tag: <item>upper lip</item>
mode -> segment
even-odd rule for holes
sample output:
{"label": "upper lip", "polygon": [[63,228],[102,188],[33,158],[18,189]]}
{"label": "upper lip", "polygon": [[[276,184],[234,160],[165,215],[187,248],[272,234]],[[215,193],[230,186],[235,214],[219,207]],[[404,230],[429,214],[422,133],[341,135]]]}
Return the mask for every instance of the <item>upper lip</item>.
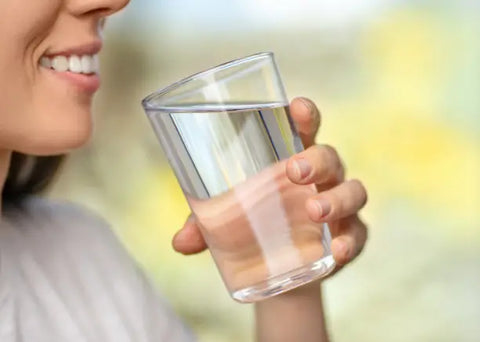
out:
{"label": "upper lip", "polygon": [[102,47],[102,41],[98,40],[85,44],[60,50],[47,51],[44,55],[46,57],[64,56],[79,55],[94,55],[99,53]]}

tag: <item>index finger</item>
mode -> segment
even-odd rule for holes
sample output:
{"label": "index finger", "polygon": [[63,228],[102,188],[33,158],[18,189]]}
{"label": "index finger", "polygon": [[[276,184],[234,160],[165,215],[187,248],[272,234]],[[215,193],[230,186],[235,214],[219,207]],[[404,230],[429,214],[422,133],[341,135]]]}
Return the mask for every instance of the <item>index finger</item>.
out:
{"label": "index finger", "polygon": [[315,104],[310,100],[306,98],[302,97],[297,98],[293,99],[290,105],[290,115],[301,138],[305,148],[312,146],[315,142],[315,137],[319,129],[321,122],[321,116],[319,111]]}

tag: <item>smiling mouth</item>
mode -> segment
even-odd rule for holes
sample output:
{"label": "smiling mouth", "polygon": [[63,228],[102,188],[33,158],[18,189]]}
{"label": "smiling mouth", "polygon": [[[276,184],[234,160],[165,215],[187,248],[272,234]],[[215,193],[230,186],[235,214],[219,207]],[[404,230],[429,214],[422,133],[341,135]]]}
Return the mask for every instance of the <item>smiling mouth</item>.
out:
{"label": "smiling mouth", "polygon": [[97,74],[99,73],[99,65],[98,54],[91,55],[74,55],[66,56],[60,55],[52,57],[42,56],[39,63],[41,67],[59,72],[71,72],[71,73],[88,75]]}

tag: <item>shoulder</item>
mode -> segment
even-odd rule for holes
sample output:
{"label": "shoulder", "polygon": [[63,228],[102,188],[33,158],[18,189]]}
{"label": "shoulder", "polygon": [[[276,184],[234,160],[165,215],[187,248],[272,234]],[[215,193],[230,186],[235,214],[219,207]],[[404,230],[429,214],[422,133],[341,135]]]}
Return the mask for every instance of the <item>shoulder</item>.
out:
{"label": "shoulder", "polygon": [[[18,248],[10,254],[33,261],[21,264],[23,274],[30,274],[32,286],[39,286],[42,279],[48,279],[48,286],[52,285],[60,291],[68,293],[66,300],[73,310],[92,311],[91,316],[97,320],[96,324],[106,327],[116,324],[119,334],[125,328],[137,332],[139,336],[148,335],[145,340],[161,340],[190,341],[194,340],[190,332],[177,317],[165,299],[158,294],[153,284],[120,242],[105,220],[86,208],[69,202],[43,199],[38,197],[29,199],[20,208],[8,210],[8,217],[11,235],[17,246],[23,249],[23,253],[18,253]],[[81,302],[72,297],[78,293],[83,293],[85,298],[90,298],[86,309]],[[43,275],[38,279],[39,268]]]}
{"label": "shoulder", "polygon": [[81,256],[87,251],[94,254],[100,254],[105,258],[119,262],[130,263],[130,257],[108,223],[98,215],[82,206],[68,201],[55,200],[38,197],[32,197],[27,199],[18,207],[8,209],[6,213],[7,219],[16,232],[21,234],[23,242],[32,247],[39,245],[42,249],[50,247],[53,253],[58,250],[68,250],[69,254]]}
{"label": "shoulder", "polygon": [[33,197],[26,200],[18,207],[8,210],[8,219],[13,242],[24,251],[23,255],[27,255],[45,268],[56,268],[48,274],[57,277],[70,277],[72,271],[78,271],[84,283],[88,283],[93,286],[100,281],[104,275],[108,273],[110,278],[124,283],[126,288],[136,281],[136,277],[140,271],[135,261],[127,251],[107,222],[98,215],[79,205],[66,201],[55,200],[38,197]]}
{"label": "shoulder", "polygon": [[61,200],[48,199],[40,197],[31,197],[26,200],[19,211],[29,217],[57,222],[68,223],[71,225],[89,223],[101,227],[109,226],[106,221],[92,211],[78,204],[72,202]]}
{"label": "shoulder", "polygon": [[68,201],[48,199],[40,197],[30,197],[23,202],[21,206],[9,209],[7,214],[10,221],[13,221],[15,225],[26,226],[26,228],[36,229],[61,230],[65,233],[69,232],[77,235],[82,234],[86,236],[91,235],[99,237],[97,235],[114,236],[108,223],[102,217],[90,210],[80,205]]}

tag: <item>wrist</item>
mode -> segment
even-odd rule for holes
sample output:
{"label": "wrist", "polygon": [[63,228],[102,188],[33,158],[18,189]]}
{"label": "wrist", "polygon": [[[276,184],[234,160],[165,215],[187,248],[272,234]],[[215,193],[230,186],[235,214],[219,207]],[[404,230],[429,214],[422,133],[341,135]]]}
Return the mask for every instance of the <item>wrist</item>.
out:
{"label": "wrist", "polygon": [[318,280],[311,282],[286,292],[280,295],[281,296],[285,296],[285,297],[289,296],[308,295],[317,295],[317,297],[320,293],[321,287],[321,280]]}
{"label": "wrist", "polygon": [[264,300],[256,303],[255,308],[255,314],[257,325],[257,340],[262,342],[265,341],[300,341],[305,342],[316,341],[328,341],[324,318],[322,301],[320,281],[315,281],[287,292]]}
{"label": "wrist", "polygon": [[293,289],[291,290],[270,298],[266,301],[276,299],[280,300],[289,299],[293,299],[301,297],[320,297],[321,293],[321,281],[317,280]]}
{"label": "wrist", "polygon": [[264,300],[256,303],[255,307],[257,311],[272,310],[276,308],[286,308],[290,306],[300,307],[317,307],[322,304],[321,287],[321,281],[315,281],[289,291]]}

